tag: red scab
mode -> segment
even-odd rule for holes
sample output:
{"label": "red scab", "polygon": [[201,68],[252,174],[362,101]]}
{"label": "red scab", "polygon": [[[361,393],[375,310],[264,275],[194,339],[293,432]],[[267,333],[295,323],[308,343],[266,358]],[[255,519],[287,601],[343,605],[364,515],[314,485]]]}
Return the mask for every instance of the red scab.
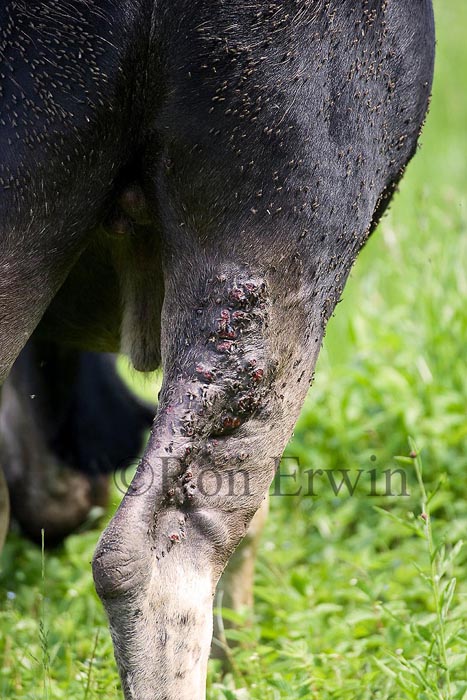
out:
{"label": "red scab", "polygon": [[187,424],[181,426],[181,434],[187,437],[191,437],[194,435],[195,429],[194,431],[194,426],[189,422],[185,423]]}
{"label": "red scab", "polygon": [[217,350],[220,352],[231,352],[232,348],[234,347],[234,343],[229,340],[227,340],[217,345]]}
{"label": "red scab", "polygon": [[221,312],[221,320],[228,321],[230,321],[230,313],[228,309],[223,309]]}
{"label": "red scab", "polygon": [[247,282],[238,287],[233,288],[230,292],[229,296],[233,303],[245,306],[251,305],[255,305],[260,301],[262,296],[265,292],[266,288],[264,284],[258,285],[252,282]]}
{"label": "red scab", "polygon": [[260,368],[259,368],[252,373],[252,377],[253,381],[258,382],[262,381],[262,380],[264,376],[264,370]]}
{"label": "red scab", "polygon": [[234,429],[240,427],[240,426],[242,422],[240,418],[228,416],[223,419],[223,428],[226,429]]}
{"label": "red scab", "polygon": [[207,368],[203,365],[199,364],[196,366],[196,370],[197,374],[201,376],[204,380],[209,382],[213,381],[214,377],[215,376],[213,371],[208,368]]}
{"label": "red scab", "polygon": [[180,542],[180,535],[176,533],[173,533],[169,535],[169,539],[173,542]]}
{"label": "red scab", "polygon": [[246,299],[245,294],[243,290],[239,288],[233,288],[230,293],[230,299],[235,303],[243,302]]}

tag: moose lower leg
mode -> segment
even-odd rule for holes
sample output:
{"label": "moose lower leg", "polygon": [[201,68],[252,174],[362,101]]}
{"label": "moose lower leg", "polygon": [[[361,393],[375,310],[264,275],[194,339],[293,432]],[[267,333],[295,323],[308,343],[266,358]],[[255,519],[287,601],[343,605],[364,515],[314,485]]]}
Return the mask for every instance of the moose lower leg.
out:
{"label": "moose lower leg", "polygon": [[3,399],[0,405],[0,464],[4,470],[10,493],[12,516],[30,538],[39,542],[44,529],[46,546],[57,544],[86,521],[93,506],[106,506],[110,472],[133,460],[140,454],[143,436],[150,427],[155,410],[139,401],[126,387],[116,372],[114,357],[83,352],[65,347],[55,342],[40,340],[42,329],[40,325],[16,361],[3,388]]}
{"label": "moose lower leg", "polygon": [[[300,305],[288,308],[285,294],[281,304],[273,304],[268,280],[245,269],[224,268],[202,274],[196,284],[196,296],[184,312],[181,303],[192,291],[169,289],[164,316],[178,323],[164,322],[165,377],[158,415],[144,458],[118,512],[101,538],[93,563],[96,586],[108,614],[123,685],[127,698],[179,700],[200,700],[205,697],[205,676],[212,632],[212,604],[216,584],[230,556],[246,532],[250,520],[263,501],[305,395],[319,344],[303,328]],[[284,314],[289,316],[285,333]]]}
{"label": "moose lower leg", "polygon": [[[50,433],[43,402],[44,394],[24,393],[14,383],[16,376],[14,368],[3,389],[3,402],[0,408],[0,470],[4,470],[10,493],[12,518],[19,524],[23,532],[33,540],[39,543],[44,530],[46,545],[53,545],[62,541],[66,535],[75,530],[85,521],[93,505],[105,505],[107,498],[107,478],[99,474],[93,477],[81,473],[59,455],[49,443]],[[54,429],[63,415],[58,415],[53,425]],[[36,397],[38,406],[33,406]]]}
{"label": "moose lower leg", "polygon": [[[81,378],[79,353],[62,349],[52,343],[40,343],[34,334],[16,361],[2,390],[2,401],[0,407],[0,464],[4,470],[10,493],[12,517],[20,526],[23,532],[33,540],[40,543],[43,531],[46,545],[55,545],[84,523],[94,505],[104,506],[107,501],[108,486],[106,477],[98,473],[91,475],[82,473],[83,465],[72,441],[78,432],[86,427],[85,417],[81,416],[81,421],[76,428],[69,421],[75,409],[74,400],[79,391],[80,400],[86,392],[86,385],[77,386]],[[100,454],[95,454],[96,465]]]}

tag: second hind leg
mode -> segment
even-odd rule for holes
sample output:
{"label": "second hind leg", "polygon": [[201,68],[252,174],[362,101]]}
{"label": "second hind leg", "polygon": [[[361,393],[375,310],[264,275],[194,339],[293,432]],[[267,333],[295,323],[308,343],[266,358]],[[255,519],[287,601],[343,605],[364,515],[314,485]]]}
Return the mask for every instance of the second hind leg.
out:
{"label": "second hind leg", "polygon": [[0,412],[0,461],[5,471],[10,493],[12,514],[25,534],[38,541],[44,528],[46,544],[56,544],[86,521],[92,507],[106,505],[108,490],[108,473],[136,458],[144,435],[152,420],[153,410],[136,399],[116,373],[114,357],[64,349],[53,343],[38,341],[34,335],[18,358],[4,387]]}

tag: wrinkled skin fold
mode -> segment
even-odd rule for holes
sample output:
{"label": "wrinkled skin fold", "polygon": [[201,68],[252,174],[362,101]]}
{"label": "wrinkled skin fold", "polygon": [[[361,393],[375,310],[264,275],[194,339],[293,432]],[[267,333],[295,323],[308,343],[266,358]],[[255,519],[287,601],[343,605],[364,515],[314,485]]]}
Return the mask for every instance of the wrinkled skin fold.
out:
{"label": "wrinkled skin fold", "polygon": [[[1,205],[3,230],[0,263],[0,374],[3,378],[40,319],[43,334],[80,347],[125,351],[136,368],[146,372],[162,365],[164,377],[157,416],[135,479],[99,542],[92,565],[96,587],[107,612],[126,700],[203,700],[212,630],[212,608],[216,585],[230,557],[262,504],[307,392],[326,327],[356,256],[387,206],[415,147],[428,105],[432,77],[434,34],[429,0],[339,0],[288,0],[284,2],[124,2],[118,7],[103,0],[94,4],[69,0],[88,50],[75,78],[80,104],[72,112],[65,87],[50,98],[39,92],[56,138],[33,138],[30,126],[20,126],[33,139],[34,168],[27,140],[3,165],[2,183],[21,183],[6,189]],[[20,44],[26,43],[14,5],[7,4]],[[62,27],[61,45],[75,46],[76,38]],[[55,23],[55,0],[48,0],[48,22]],[[34,242],[32,250],[25,245],[25,230]]]}

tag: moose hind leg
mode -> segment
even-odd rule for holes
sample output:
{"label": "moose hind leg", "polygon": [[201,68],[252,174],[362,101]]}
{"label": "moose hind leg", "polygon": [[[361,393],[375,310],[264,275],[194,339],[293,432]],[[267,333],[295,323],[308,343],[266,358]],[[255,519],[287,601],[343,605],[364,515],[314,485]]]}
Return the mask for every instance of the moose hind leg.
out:
{"label": "moose hind leg", "polygon": [[[147,163],[153,158],[145,183],[149,200],[160,211],[165,295],[161,323],[161,350],[164,378],[159,409],[144,457],[122,504],[100,540],[93,562],[94,579],[108,616],[124,690],[127,700],[203,700],[212,626],[212,604],[217,582],[265,496],[305,398],[327,322],[336,305],[356,255],[366,241],[380,193],[411,157],[427,103],[431,71],[429,18],[423,21],[425,2],[406,10],[414,31],[401,32],[399,20],[382,3],[369,32],[363,33],[350,12],[352,3],[304,3],[304,13],[289,13],[287,3],[276,3],[271,13],[245,8],[244,22],[255,32],[255,43],[245,44],[245,24],[233,20],[230,5],[199,2],[195,11],[160,15],[164,61],[172,80],[154,117],[155,144],[148,146]],[[355,66],[369,66],[366,53],[374,35],[385,62],[380,75],[355,70]],[[234,496],[230,487],[231,477],[245,479],[249,488]],[[330,22],[342,30],[334,52],[327,31]],[[401,75],[401,59],[411,51],[419,58]],[[322,78],[323,46],[332,87]]]}
{"label": "moose hind leg", "polygon": [[319,344],[305,340],[300,310],[287,310],[289,321],[287,332],[281,331],[284,309],[279,301],[273,303],[270,285],[254,270],[214,261],[206,267],[199,265],[198,280],[179,269],[168,284],[163,323],[165,373],[159,409],[146,452],[122,504],[101,538],[94,557],[93,568],[97,590],[108,613],[116,653],[126,697],[177,700],[200,700],[205,697],[206,666],[211,643],[213,602],[216,585],[228,559],[245,534],[252,517],[262,504],[308,387],[304,377],[311,375]]}
{"label": "moose hind leg", "polygon": [[139,402],[126,387],[116,373],[114,357],[61,348],[55,343],[39,341],[34,334],[15,363],[4,387],[0,413],[0,463],[4,469],[10,489],[13,516],[30,538],[39,542],[44,529],[46,545],[55,545],[84,523],[93,507],[106,505],[109,478],[106,474],[121,466],[126,466],[139,455],[143,435],[150,427],[154,409]]}

